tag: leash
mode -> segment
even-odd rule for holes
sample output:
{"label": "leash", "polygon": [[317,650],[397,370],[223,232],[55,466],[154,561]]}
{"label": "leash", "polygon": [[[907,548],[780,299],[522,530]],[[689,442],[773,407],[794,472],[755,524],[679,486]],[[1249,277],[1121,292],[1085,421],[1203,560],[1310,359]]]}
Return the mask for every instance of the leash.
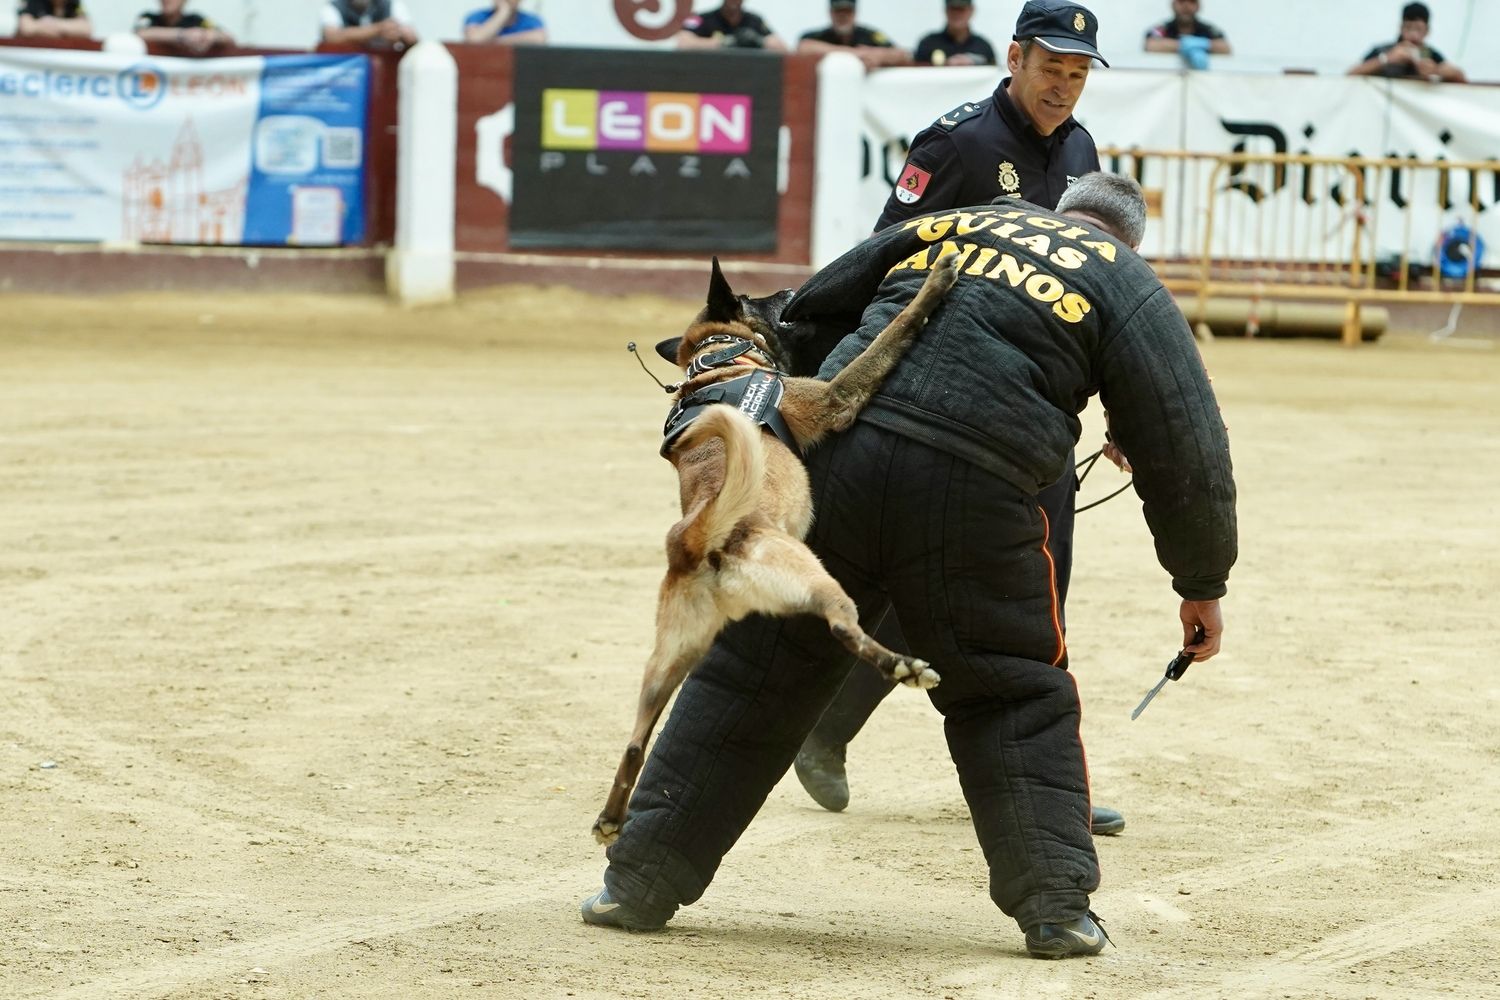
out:
{"label": "leash", "polygon": [[627,350],[635,356],[643,371],[661,388],[668,394],[674,394],[682,388],[684,382],[669,384],[664,384],[646,367],[637,349],[636,343],[632,341],[627,343]]}
{"label": "leash", "polygon": [[[1082,467],[1082,472],[1078,474],[1078,480],[1080,487],[1094,466],[1102,455],[1102,448],[1075,466],[1075,473]],[[1125,485],[1101,499],[1080,507],[1075,507],[1075,514],[1083,512],[1098,506],[1120,495],[1133,485],[1133,476]]]}

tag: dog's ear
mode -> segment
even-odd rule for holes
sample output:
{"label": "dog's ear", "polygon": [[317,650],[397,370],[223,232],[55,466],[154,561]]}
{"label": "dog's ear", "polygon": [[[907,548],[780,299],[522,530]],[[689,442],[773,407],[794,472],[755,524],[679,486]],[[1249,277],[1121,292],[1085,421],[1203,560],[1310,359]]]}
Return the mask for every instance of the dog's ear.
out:
{"label": "dog's ear", "polygon": [[714,322],[738,322],[742,317],[741,304],[723,274],[717,256],[712,258],[712,273],[703,320]]}
{"label": "dog's ear", "polygon": [[678,353],[683,337],[674,337],[658,342],[655,346],[655,351],[663,359],[674,365],[678,364]]}

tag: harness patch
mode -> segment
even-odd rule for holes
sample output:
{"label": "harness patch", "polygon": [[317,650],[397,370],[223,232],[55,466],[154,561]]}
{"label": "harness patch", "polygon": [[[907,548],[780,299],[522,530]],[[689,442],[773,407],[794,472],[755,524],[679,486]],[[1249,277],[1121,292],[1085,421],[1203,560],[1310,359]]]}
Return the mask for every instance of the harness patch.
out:
{"label": "harness patch", "polygon": [[782,378],[775,372],[757,370],[746,375],[708,386],[675,403],[668,415],[663,430],[664,438],[659,452],[664,458],[668,455],[676,441],[708,406],[722,404],[733,405],[759,426],[770,430],[799,457],[800,449],[779,411],[785,388]]}

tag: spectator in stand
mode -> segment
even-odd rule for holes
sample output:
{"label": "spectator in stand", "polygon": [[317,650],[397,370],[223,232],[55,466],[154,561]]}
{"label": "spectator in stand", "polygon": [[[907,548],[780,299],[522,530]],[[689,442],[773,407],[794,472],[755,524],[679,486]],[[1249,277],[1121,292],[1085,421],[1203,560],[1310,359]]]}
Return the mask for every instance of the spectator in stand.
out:
{"label": "spectator in stand", "polygon": [[1406,4],[1402,11],[1400,31],[1397,41],[1386,45],[1378,45],[1371,49],[1362,62],[1348,71],[1352,75],[1366,75],[1396,78],[1422,78],[1434,82],[1466,82],[1466,76],[1460,68],[1445,60],[1441,53],[1425,44],[1430,28],[1430,11],[1424,3],[1415,2]]}
{"label": "spectator in stand", "polygon": [[45,38],[92,38],[92,23],[79,0],[24,0],[19,4],[16,37]]}
{"label": "spectator in stand", "polygon": [[328,0],[323,7],[321,15],[321,42],[325,44],[353,45],[374,49],[385,49],[410,47],[418,41],[418,35],[412,23],[411,15],[404,0]]}
{"label": "spectator in stand", "polygon": [[160,0],[158,13],[144,12],[137,18],[134,29],[136,34],[149,43],[173,46],[190,55],[204,55],[216,48],[234,46],[234,41],[230,35],[217,27],[203,15],[184,13],[186,0]]}
{"label": "spectator in stand", "polygon": [[1150,52],[1178,53],[1191,69],[1208,69],[1208,55],[1231,55],[1231,47],[1224,33],[1213,25],[1201,20],[1197,16],[1201,6],[1199,0],[1170,0],[1174,17],[1150,29],[1145,36],[1144,50]]}
{"label": "spectator in stand", "polygon": [[927,35],[921,39],[915,53],[914,62],[940,66],[996,65],[998,60],[990,41],[970,30],[974,7],[972,0],[944,0],[947,24],[944,30]]}
{"label": "spectator in stand", "polygon": [[744,48],[787,52],[786,43],[777,36],[761,17],[743,9],[743,0],[724,0],[722,7],[704,14],[688,15],[675,38],[676,47],[680,49]]}
{"label": "spectator in stand", "polygon": [[520,11],[520,0],[496,0],[489,6],[475,11],[467,16],[464,23],[464,38],[466,42],[479,44],[488,43],[515,45],[528,44],[547,44],[547,36],[544,23],[540,17]]}
{"label": "spectator in stand", "polygon": [[829,5],[830,25],[822,29],[808,32],[802,35],[796,50],[798,54],[821,56],[830,52],[842,50],[851,51],[864,65],[867,70],[883,67],[910,64],[910,53],[894,45],[884,32],[856,23],[856,0],[831,0]]}

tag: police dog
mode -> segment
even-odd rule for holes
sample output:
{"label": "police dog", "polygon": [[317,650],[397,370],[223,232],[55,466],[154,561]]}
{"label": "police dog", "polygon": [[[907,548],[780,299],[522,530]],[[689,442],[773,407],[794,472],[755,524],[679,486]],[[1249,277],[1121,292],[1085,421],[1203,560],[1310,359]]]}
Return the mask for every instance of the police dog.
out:
{"label": "police dog", "polygon": [[828,434],[849,427],[956,280],[955,254],[937,261],[917,295],[856,359],[830,381],[787,376],[776,370],[785,348],[768,337],[791,293],[754,300],[733,293],[715,258],[706,305],[682,336],[657,346],[685,370],[661,452],[678,471],[682,517],[667,534],[668,569],[659,590],[655,644],[646,667],[634,728],[604,807],[593,827],[594,838],[604,845],[617,839],[651,734],[670,697],[726,624],[754,613],[774,615],[813,614],[827,621],[831,634],[851,652],[895,680],[916,688],[934,688],[940,678],[924,661],[893,652],[873,640],[859,627],[857,607],[803,542],[813,520],[809,477],[798,455]]}

